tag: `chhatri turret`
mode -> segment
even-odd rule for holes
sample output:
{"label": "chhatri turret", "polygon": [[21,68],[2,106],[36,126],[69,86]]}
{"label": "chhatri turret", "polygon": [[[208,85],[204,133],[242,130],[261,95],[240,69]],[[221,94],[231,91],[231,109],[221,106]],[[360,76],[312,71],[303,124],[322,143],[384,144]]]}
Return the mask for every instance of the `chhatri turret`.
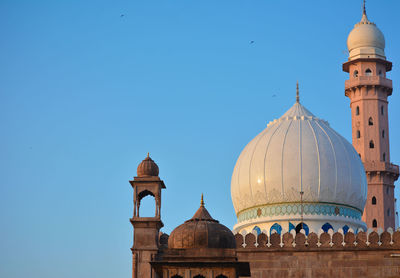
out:
{"label": "chhatri turret", "polygon": [[355,25],[348,37],[347,42],[349,57],[348,61],[343,64],[343,71],[349,72],[349,80],[345,80],[345,95],[350,98],[350,104],[352,115],[352,142],[363,162],[367,176],[368,188],[367,200],[362,219],[366,222],[367,226],[374,228],[380,227],[384,228],[395,227],[395,210],[394,183],[400,174],[398,166],[390,163],[388,109],[388,98],[392,93],[392,81],[386,78],[386,74],[392,69],[392,63],[385,58],[385,40],[383,35],[376,25],[368,19],[364,2],[361,21]]}

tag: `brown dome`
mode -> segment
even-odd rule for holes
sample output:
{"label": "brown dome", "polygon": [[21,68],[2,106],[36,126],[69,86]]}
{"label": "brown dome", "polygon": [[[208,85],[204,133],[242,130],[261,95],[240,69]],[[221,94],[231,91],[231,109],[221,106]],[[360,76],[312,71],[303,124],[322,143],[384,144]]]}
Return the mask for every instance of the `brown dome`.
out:
{"label": "brown dome", "polygon": [[139,177],[143,177],[158,176],[159,172],[159,169],[156,163],[149,157],[149,152],[147,156],[138,166],[137,171],[137,176]]}
{"label": "brown dome", "polygon": [[216,220],[212,218],[204,206],[203,201],[200,207],[192,218],[186,221],[181,225],[174,229],[170,235],[168,241],[168,248],[182,249],[199,248],[236,248],[236,244],[234,236],[230,229],[220,223]]}

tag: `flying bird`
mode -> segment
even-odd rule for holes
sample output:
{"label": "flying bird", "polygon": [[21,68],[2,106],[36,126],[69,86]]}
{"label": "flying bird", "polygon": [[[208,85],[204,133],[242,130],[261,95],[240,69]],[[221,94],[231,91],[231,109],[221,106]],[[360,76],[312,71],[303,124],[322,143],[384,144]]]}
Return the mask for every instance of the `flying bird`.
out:
{"label": "flying bird", "polygon": [[121,13],[120,17],[124,17],[126,15],[122,14]]}
{"label": "flying bird", "polygon": [[250,44],[253,44],[254,43],[253,39],[251,42],[250,40]]}

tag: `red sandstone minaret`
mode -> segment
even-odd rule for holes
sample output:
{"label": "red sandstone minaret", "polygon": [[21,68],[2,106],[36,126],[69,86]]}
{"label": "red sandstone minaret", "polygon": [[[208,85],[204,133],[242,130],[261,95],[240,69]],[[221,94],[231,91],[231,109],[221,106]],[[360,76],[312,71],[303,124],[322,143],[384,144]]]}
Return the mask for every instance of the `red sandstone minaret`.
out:
{"label": "red sandstone minaret", "polygon": [[384,36],[374,23],[370,22],[366,16],[365,1],[361,21],[357,23],[349,35],[347,42],[349,53],[349,60],[343,64],[343,71],[348,72],[350,79],[345,81],[345,95],[350,98],[350,104],[352,116],[352,141],[363,162],[367,176],[368,190],[367,200],[362,219],[366,222],[367,226],[374,228],[381,227],[385,229],[389,227],[395,227],[395,211],[394,182],[399,178],[399,166],[390,163],[388,109],[388,98],[392,93],[392,81],[386,78],[386,73],[392,69],[392,63],[387,61],[384,53],[385,43]]}

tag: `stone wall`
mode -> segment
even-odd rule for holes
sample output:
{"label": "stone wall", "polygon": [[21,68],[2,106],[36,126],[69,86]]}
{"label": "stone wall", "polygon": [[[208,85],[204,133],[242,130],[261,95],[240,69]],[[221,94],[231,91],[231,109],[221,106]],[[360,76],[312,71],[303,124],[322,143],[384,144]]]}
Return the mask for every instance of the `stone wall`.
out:
{"label": "stone wall", "polygon": [[341,232],[333,233],[332,229],[328,232],[311,233],[307,236],[303,233],[286,233],[282,235],[275,233],[269,237],[263,233],[257,235],[253,233],[235,235],[237,246],[237,255],[239,260],[250,262],[250,270],[253,278],[298,277],[400,277],[400,231],[393,232],[392,228],[385,231],[375,231],[371,230],[354,234],[351,230],[345,234]]}

